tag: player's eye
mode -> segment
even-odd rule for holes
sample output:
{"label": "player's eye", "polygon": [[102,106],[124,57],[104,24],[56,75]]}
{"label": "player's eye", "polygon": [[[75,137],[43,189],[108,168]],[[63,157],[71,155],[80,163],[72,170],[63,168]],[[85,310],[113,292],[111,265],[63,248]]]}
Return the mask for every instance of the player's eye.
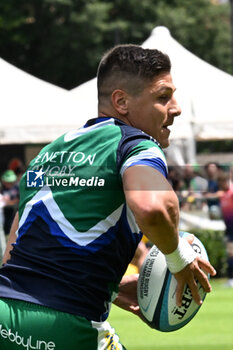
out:
{"label": "player's eye", "polygon": [[166,94],[161,95],[159,96],[159,100],[163,102],[168,101],[170,97],[170,95]]}

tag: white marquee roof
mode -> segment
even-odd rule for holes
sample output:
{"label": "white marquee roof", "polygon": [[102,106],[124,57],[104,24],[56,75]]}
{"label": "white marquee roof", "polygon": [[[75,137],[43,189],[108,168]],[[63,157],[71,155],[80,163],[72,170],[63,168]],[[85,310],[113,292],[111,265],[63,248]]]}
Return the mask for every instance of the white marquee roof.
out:
{"label": "white marquee roof", "polygon": [[170,34],[169,30],[164,27],[157,27],[152,32],[151,36],[141,45],[146,48],[156,48],[168,54],[172,63],[172,73],[174,82],[177,88],[177,98],[183,110],[182,115],[177,120],[174,127],[174,131],[179,135],[179,127],[181,135],[184,130],[184,138],[188,124],[192,127],[195,135],[195,139],[199,140],[222,139],[233,138],[233,111],[232,107],[233,85],[233,77],[226,73],[202,60],[190,52],[177,42]]}
{"label": "white marquee roof", "polygon": [[[63,133],[70,129],[76,128],[84,124],[86,120],[97,116],[97,95],[96,78],[85,83],[70,91],[60,88],[36,78],[0,59],[0,73],[1,77],[0,88],[1,97],[0,112],[1,117],[0,128],[0,144],[9,143],[40,143],[49,142]],[[176,97],[183,111],[181,116],[176,118],[172,128],[171,139],[191,139],[194,135],[195,139],[204,140],[233,138],[233,111],[231,102],[233,91],[233,77],[200,59],[187,50],[173,38],[166,27],[157,27],[152,31],[151,36],[141,45],[146,48],[156,48],[168,54],[171,59],[173,80],[177,88]]]}
{"label": "white marquee roof", "polygon": [[0,97],[1,95],[0,112],[1,117],[0,126],[0,144],[29,143],[39,143],[48,142],[63,133],[68,129],[77,125],[77,114],[76,107],[69,91],[58,87],[34,77],[17,68],[0,58]]}

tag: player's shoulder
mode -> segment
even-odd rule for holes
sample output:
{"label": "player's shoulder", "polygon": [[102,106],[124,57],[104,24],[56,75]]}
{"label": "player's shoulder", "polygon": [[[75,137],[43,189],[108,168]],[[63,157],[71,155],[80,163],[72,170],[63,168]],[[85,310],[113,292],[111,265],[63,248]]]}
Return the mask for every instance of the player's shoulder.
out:
{"label": "player's shoulder", "polygon": [[121,132],[121,139],[118,146],[118,158],[124,160],[133,155],[135,155],[148,150],[153,150],[153,153],[156,153],[157,156],[161,156],[161,158],[165,159],[164,153],[158,142],[152,137],[146,133],[141,130],[134,127],[126,124],[120,121],[116,121],[116,125],[120,126]]}
{"label": "player's shoulder", "polygon": [[119,127],[121,131],[122,137],[121,141],[122,143],[127,142],[134,141],[138,143],[138,142],[145,141],[149,141],[158,145],[158,143],[149,135],[143,131],[139,129],[127,124],[120,120],[116,119],[115,121],[115,125]]}

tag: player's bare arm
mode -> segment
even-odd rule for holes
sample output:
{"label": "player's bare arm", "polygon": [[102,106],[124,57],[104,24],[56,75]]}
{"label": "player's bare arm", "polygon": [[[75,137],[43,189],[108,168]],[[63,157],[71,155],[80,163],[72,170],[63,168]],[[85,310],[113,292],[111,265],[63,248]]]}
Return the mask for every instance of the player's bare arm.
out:
{"label": "player's bare arm", "polygon": [[[143,166],[134,166],[127,169],[123,176],[123,184],[127,203],[133,212],[137,223],[141,230],[149,239],[155,245],[168,257],[176,251],[179,244],[179,235],[178,231],[179,217],[179,206],[177,196],[168,182],[161,173],[151,167]],[[178,282],[176,299],[178,305],[181,305],[182,295],[185,283],[187,283],[191,289],[194,300],[198,304],[202,303],[197,287],[196,278],[201,284],[206,292],[211,292],[211,287],[205,272],[214,275],[216,270],[207,262],[202,259],[195,257],[188,264],[178,271],[171,271],[175,276]]]}

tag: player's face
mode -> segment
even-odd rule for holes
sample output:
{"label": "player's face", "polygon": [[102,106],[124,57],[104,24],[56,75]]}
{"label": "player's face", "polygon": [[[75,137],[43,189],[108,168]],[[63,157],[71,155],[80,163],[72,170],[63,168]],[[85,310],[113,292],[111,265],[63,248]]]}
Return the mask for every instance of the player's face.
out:
{"label": "player's face", "polygon": [[168,126],[172,125],[176,116],[180,115],[181,110],[175,99],[174,94],[175,90],[170,73],[163,73],[156,77],[153,82],[144,89],[139,95],[130,97],[129,99],[127,119],[130,125],[140,129],[153,137],[164,148],[169,145],[169,139],[170,131]]}

